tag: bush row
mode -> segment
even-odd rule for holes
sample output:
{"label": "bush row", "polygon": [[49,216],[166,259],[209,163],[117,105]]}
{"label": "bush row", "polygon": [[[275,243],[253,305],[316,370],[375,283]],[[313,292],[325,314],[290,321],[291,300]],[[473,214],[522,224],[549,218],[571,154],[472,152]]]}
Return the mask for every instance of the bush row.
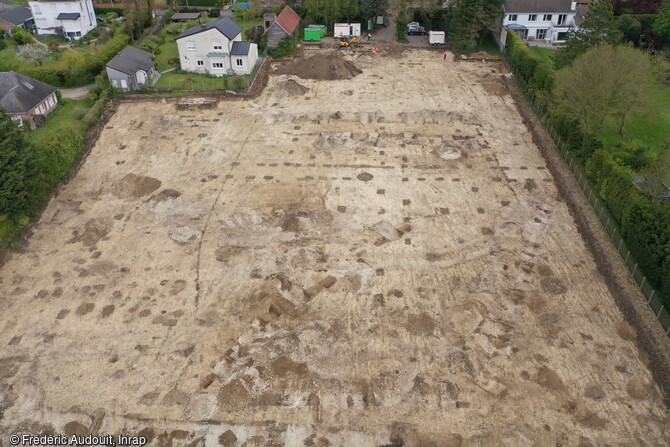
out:
{"label": "bush row", "polygon": [[506,43],[507,49],[511,64],[518,70],[520,74],[525,80],[536,98],[541,99],[546,98],[553,88],[555,79],[553,70],[546,61],[542,59],[529,49],[516,32],[510,31],[507,34]]}

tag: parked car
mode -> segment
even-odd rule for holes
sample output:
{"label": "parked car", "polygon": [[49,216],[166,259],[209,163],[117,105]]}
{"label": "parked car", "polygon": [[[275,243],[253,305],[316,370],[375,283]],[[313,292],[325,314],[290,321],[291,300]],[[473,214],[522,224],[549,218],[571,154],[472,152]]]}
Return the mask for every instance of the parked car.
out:
{"label": "parked car", "polygon": [[420,26],[413,26],[415,27],[408,28],[407,33],[409,35],[420,35],[422,36],[427,34],[427,33],[424,27]]}
{"label": "parked car", "polygon": [[407,28],[409,31],[409,28],[420,26],[420,23],[418,22],[411,22],[407,24]]}

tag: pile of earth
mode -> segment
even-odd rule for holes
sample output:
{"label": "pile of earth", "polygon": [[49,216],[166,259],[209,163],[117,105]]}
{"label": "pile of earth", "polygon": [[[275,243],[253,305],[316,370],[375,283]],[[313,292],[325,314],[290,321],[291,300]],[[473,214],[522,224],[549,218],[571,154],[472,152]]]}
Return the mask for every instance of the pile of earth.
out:
{"label": "pile of earth", "polygon": [[298,59],[292,62],[282,66],[277,71],[278,74],[294,75],[303,79],[326,80],[342,80],[351,79],[362,72],[352,63],[343,59],[340,53],[336,51],[319,54],[303,59]]}
{"label": "pile of earth", "polygon": [[486,75],[481,81],[483,87],[485,91],[488,95],[499,96],[504,96],[510,93],[503,79],[497,76]]}
{"label": "pile of earth", "polygon": [[309,89],[292,79],[285,80],[287,81],[280,82],[276,85],[276,89],[279,94],[285,96],[301,96],[307,93]]}

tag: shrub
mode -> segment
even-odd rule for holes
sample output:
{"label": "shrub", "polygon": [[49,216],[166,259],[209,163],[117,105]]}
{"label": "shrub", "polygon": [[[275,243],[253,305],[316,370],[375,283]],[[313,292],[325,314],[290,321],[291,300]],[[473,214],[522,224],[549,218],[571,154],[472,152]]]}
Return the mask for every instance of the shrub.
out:
{"label": "shrub", "polygon": [[1,50],[5,49],[7,45],[5,41],[0,38],[0,50]]}
{"label": "shrub", "polygon": [[291,36],[287,36],[281,40],[276,48],[268,49],[268,54],[276,59],[280,59],[294,54],[296,50],[296,46]]}
{"label": "shrub", "polygon": [[17,45],[24,45],[33,42],[33,36],[29,33],[19,27],[13,27],[11,31],[12,38]]}
{"label": "shrub", "polygon": [[178,59],[177,57],[169,57],[167,61],[168,64],[171,65],[175,65],[177,63]]}
{"label": "shrub", "polygon": [[68,175],[74,162],[82,151],[84,141],[82,135],[70,126],[65,126],[51,131],[42,149],[41,169],[47,183],[53,186]]}

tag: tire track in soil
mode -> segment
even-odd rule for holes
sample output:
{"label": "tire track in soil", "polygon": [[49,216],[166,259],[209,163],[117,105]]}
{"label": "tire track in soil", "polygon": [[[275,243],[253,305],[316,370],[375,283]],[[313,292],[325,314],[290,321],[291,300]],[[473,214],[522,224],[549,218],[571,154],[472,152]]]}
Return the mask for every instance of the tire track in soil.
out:
{"label": "tire track in soil", "polygon": [[232,163],[227,175],[224,176],[224,181],[210,209],[199,241],[197,253],[196,267],[195,290],[196,288],[195,303],[196,307],[198,307],[201,287],[200,286],[200,276],[201,252],[203,243],[213,212],[217,205],[228,181],[233,171],[237,165],[237,162],[242,153],[257,122],[257,118],[250,127],[249,131],[236,156]]}

